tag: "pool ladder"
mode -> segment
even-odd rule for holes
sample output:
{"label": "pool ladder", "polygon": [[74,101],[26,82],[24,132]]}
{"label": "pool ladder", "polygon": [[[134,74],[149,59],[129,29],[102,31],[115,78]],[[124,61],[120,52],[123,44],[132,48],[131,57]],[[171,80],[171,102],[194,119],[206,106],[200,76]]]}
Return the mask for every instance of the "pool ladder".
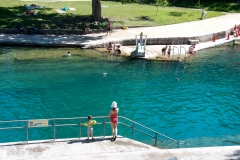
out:
{"label": "pool ladder", "polygon": [[177,49],[178,53],[178,57],[174,60],[180,60],[181,52],[182,54],[182,49],[184,49],[185,53],[184,59],[182,60],[186,61],[186,56],[187,52],[185,48],[186,47],[180,46],[180,51],[179,53],[179,48],[175,46],[173,46],[173,50],[172,61],[174,58],[174,49]]}

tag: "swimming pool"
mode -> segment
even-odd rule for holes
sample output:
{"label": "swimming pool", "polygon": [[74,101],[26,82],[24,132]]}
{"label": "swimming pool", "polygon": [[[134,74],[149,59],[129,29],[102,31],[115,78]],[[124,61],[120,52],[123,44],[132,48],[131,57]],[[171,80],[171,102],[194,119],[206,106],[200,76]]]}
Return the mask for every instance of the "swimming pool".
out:
{"label": "swimming pool", "polygon": [[[103,116],[108,114],[112,101],[117,101],[120,111],[120,115],[124,116],[173,138],[187,142],[180,147],[193,147],[214,146],[239,145],[240,135],[239,121],[240,89],[240,46],[229,46],[200,51],[185,62],[175,63],[168,63],[157,61],[134,60],[123,57],[119,58],[108,56],[92,50],[88,50],[53,48],[9,47],[1,47],[0,58],[0,107],[1,111],[0,120],[35,119],[65,117],[84,117],[90,114],[94,116]],[[1,133],[2,137],[1,142],[10,141],[16,141],[22,138],[21,134],[25,135],[25,131],[19,130],[20,131],[4,132]],[[136,133],[136,139],[149,143],[151,140]],[[40,138],[42,134],[49,134],[36,130],[32,136],[36,139]],[[130,137],[130,135],[125,135],[125,129],[119,128],[119,134]],[[60,131],[58,137],[66,137],[66,131]],[[74,131],[67,130],[67,136],[74,136]],[[72,57],[65,57],[66,51],[71,51]],[[164,148],[173,148],[176,146],[160,146]],[[102,74],[106,72],[106,77]],[[177,77],[180,81],[175,81]],[[9,136],[12,134],[16,136]]]}

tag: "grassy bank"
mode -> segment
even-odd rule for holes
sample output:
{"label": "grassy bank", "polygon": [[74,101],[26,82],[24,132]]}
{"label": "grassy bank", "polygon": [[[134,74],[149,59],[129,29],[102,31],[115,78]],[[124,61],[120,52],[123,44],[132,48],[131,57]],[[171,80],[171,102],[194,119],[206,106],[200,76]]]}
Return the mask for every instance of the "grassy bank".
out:
{"label": "grassy bank", "polygon": [[[17,1],[1,0],[0,13],[0,28],[16,28],[17,22],[21,22],[23,26],[29,26],[33,25],[39,28],[46,29],[81,29],[86,21],[91,22],[91,1],[84,1],[76,2],[78,1],[58,2],[47,2],[25,1]],[[124,5],[119,2],[102,1],[101,3],[103,7],[102,10],[102,14],[104,18],[111,18],[114,22],[114,26],[121,26],[125,25],[130,26],[155,26],[166,25],[190,21],[200,20],[201,16],[201,11],[197,10],[181,8],[169,7],[164,8],[160,7],[158,9],[158,13],[156,16],[157,10],[156,6],[153,6],[141,4],[137,4],[133,3]],[[35,4],[39,6],[45,6],[44,9],[35,10],[38,16],[31,16],[24,14],[27,10],[24,6],[24,4],[30,5]],[[75,11],[67,10],[66,13],[62,14],[57,13],[55,9],[59,9],[65,7],[69,8],[73,6],[76,10]],[[221,15],[224,13],[217,12],[213,12],[209,11],[206,18],[209,18]],[[91,24],[90,28],[105,28],[106,23],[103,22],[98,25]],[[151,20],[142,20],[141,17],[144,16],[149,16]]]}
{"label": "grassy bank", "polygon": [[171,5],[175,6],[189,8],[200,8],[205,9],[211,11],[227,12],[236,13],[240,13],[240,3],[232,3],[226,2],[222,3],[218,2],[219,3],[214,2],[216,3],[204,2],[200,2],[200,6],[198,2],[196,3],[191,2],[187,3],[183,2],[184,3],[174,3]]}

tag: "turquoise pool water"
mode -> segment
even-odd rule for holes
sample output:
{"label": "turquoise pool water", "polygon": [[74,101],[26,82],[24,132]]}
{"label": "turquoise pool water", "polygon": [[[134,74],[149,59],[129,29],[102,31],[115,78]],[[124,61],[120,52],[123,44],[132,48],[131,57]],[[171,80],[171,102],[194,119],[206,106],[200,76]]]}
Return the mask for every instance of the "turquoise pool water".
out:
{"label": "turquoise pool water", "polygon": [[[179,147],[191,147],[240,145],[240,123],[239,119],[240,93],[240,46],[229,46],[199,51],[198,54],[181,63],[166,63],[157,61],[134,60],[127,58],[111,57],[95,51],[89,50],[54,48],[0,47],[0,120],[38,119],[51,118],[84,117],[90,114],[94,116],[104,116],[108,114],[112,101],[117,101],[121,115],[144,125],[177,140],[185,141],[187,142]],[[1,142],[24,140],[26,129],[8,131],[0,131]],[[29,132],[30,140],[45,138],[52,138],[52,131],[33,129]],[[64,127],[57,131],[57,138],[77,137],[76,129]],[[154,140],[135,132],[134,138],[153,145]],[[131,137],[131,131],[125,127],[119,126],[119,134],[124,136]],[[95,126],[95,135],[102,135],[102,128]],[[157,143],[164,148],[173,148],[177,146],[175,145]],[[68,58],[64,56],[70,49],[72,56]],[[107,71],[106,77],[102,74]],[[108,126],[108,135],[110,129]]]}

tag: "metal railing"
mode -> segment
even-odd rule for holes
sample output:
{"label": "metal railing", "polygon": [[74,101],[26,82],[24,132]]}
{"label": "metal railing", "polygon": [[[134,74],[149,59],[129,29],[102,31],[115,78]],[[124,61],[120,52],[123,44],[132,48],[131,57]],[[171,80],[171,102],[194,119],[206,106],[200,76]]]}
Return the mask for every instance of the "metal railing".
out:
{"label": "metal railing", "polygon": [[182,47],[185,51],[185,55],[184,60],[186,60],[186,56],[187,52],[185,48],[186,47],[180,46],[180,55],[182,52],[181,51]]}
{"label": "metal railing", "polygon": [[[78,139],[82,138],[82,127],[84,126],[83,121],[83,119],[88,119],[85,117],[76,117],[72,118],[54,118],[46,119],[26,120],[18,120],[4,121],[0,121],[0,126],[5,126],[1,128],[0,127],[0,131],[5,130],[24,129],[26,129],[26,140],[23,142],[28,142],[29,140],[29,128],[35,128],[35,126],[29,126],[30,122],[37,121],[46,121],[48,125],[38,126],[37,127],[37,128],[42,127],[53,127],[53,138],[54,142],[57,139],[56,134],[57,130],[56,127],[67,126],[75,126],[79,127],[79,134]],[[161,136],[171,141],[171,142],[180,144],[184,142],[182,141],[178,141],[167,136],[161,133],[147,127],[129,119],[122,116],[119,116],[119,124],[126,126],[132,129],[132,139],[134,136],[134,130],[135,130],[154,139],[154,143],[155,147],[157,145],[157,141],[163,142],[163,140],[158,137]],[[97,116],[99,117],[94,117],[92,118],[99,119],[103,119],[103,121],[96,124],[100,125],[103,124],[103,131],[104,129],[103,135],[105,138],[106,134],[106,125],[111,123],[106,120],[110,118],[106,116]],[[78,123],[71,124],[63,123],[56,123],[61,120],[78,120]],[[8,126],[14,123],[24,123],[27,125],[21,126],[16,126],[10,127]],[[137,128],[137,126],[145,129],[149,131],[155,135],[152,135],[142,130]],[[125,123],[120,120],[126,120],[129,124],[129,121],[131,125]],[[52,125],[49,125],[48,121],[52,123]],[[71,138],[75,138],[77,137],[73,137]]]}
{"label": "metal railing", "polygon": [[172,59],[174,59],[174,49],[176,48],[178,51],[178,55],[177,59],[180,59],[180,55],[179,48],[175,46],[173,46],[173,52]]}

